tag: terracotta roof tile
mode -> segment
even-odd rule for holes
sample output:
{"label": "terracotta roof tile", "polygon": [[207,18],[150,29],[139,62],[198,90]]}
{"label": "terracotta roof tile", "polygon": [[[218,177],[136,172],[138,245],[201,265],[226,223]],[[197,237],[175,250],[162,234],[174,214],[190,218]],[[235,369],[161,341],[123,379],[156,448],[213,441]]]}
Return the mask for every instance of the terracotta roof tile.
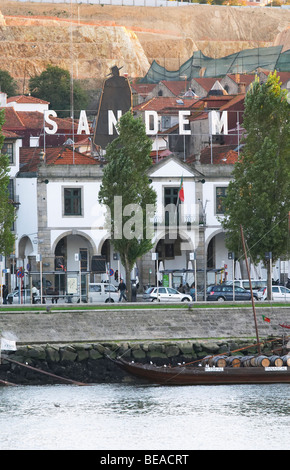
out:
{"label": "terracotta roof tile", "polygon": [[3,108],[0,108],[5,110],[5,120],[4,124],[2,128],[8,130],[12,129],[15,130],[20,129],[24,129],[25,127],[18,114],[12,107],[7,107]]}
{"label": "terracotta roof tile", "polygon": [[137,91],[135,92],[142,96],[147,96],[148,94],[152,92],[152,91],[156,86],[156,84],[152,84],[138,83],[135,81],[133,81],[130,85],[133,91]]}
{"label": "terracotta roof tile", "polygon": [[[17,113],[19,117],[23,123],[26,128],[35,129],[42,129],[44,122],[44,117],[43,113],[36,111],[24,112],[26,111],[18,111]],[[57,118],[50,116],[51,120],[56,122],[58,126],[58,129],[67,129],[71,130],[72,126],[72,121],[68,118]],[[76,122],[74,126],[76,130],[78,125]],[[50,126],[47,124],[48,128]]]}
{"label": "terracotta roof tile", "polygon": [[214,108],[214,109],[218,108],[222,106],[228,102],[233,98],[233,95],[211,95],[200,99],[200,101],[204,102],[205,103],[205,107],[209,109],[210,108]]}
{"label": "terracotta roof tile", "polygon": [[236,95],[232,96],[230,100],[221,106],[220,109],[222,111],[227,109],[235,105],[240,102],[244,102],[245,97],[245,93],[243,93]]}
{"label": "terracotta roof tile", "polygon": [[[212,145],[212,151],[210,146],[203,149],[200,155],[200,163],[203,164],[234,164],[238,159],[238,152],[236,151],[237,145]],[[196,157],[193,156],[188,159],[188,163],[196,161]]]}
{"label": "terracotta roof tile", "polygon": [[175,110],[177,111],[181,109],[187,109],[199,101],[195,98],[188,98],[166,97],[155,97],[145,102],[137,105],[134,108],[135,111],[143,111],[147,110],[160,112],[170,108],[171,110]]}
{"label": "terracotta roof tile", "polygon": [[256,74],[243,74],[238,73],[234,74],[227,74],[228,77],[238,84],[241,83],[245,83],[246,85],[247,86],[255,80],[255,78]]}
{"label": "terracotta roof tile", "polygon": [[208,92],[209,92],[215,83],[217,79],[216,78],[208,77],[197,77],[192,79],[192,82],[196,81],[198,84]]}
{"label": "terracotta roof tile", "polygon": [[[46,148],[45,153],[45,161],[47,165],[94,165],[98,163],[93,157],[83,154],[75,150],[68,146],[64,146],[60,147],[53,147]],[[20,172],[33,172],[37,171],[38,166],[40,162],[40,156],[42,149],[38,147],[32,148],[20,148]]]}
{"label": "terracotta roof tile", "polygon": [[188,86],[190,83],[190,81],[166,81],[164,80],[160,82],[169,89],[168,90],[176,96],[179,96],[187,91]]}
{"label": "terracotta roof tile", "polygon": [[13,96],[8,98],[7,101],[7,103],[13,102],[22,103],[33,103],[46,104],[50,104],[50,102],[44,100],[28,95],[16,95],[18,96]]}
{"label": "terracotta roof tile", "polygon": [[3,129],[2,128],[2,133],[4,137],[4,138],[8,139],[8,138],[12,139],[16,139],[21,138],[20,136],[15,133],[11,131]]}
{"label": "terracotta roof tile", "polygon": [[[44,124],[44,114],[40,112],[36,111],[15,111],[13,107],[0,108],[5,110],[5,122],[2,129],[11,130],[15,130],[20,129],[24,130],[25,128],[30,129],[42,129]],[[59,129],[66,130],[72,130],[72,122],[70,118],[55,118],[50,115],[50,119],[56,122]],[[74,124],[75,131],[77,130],[78,124],[76,121]],[[48,128],[50,126],[47,124]]]}

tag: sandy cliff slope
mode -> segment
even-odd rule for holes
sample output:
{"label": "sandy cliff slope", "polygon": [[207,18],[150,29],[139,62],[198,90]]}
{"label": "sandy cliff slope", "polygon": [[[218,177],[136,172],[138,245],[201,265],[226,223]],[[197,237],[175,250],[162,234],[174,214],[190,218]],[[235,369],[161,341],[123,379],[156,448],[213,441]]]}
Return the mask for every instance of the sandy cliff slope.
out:
{"label": "sandy cliff slope", "polygon": [[190,57],[196,49],[211,57],[221,57],[242,49],[283,44],[283,50],[290,49],[290,10],[270,8],[243,8],[202,5],[194,5],[179,7],[137,7],[79,4],[79,5],[18,2],[1,0],[0,11],[0,45],[1,67],[7,70],[25,86],[30,76],[40,72],[50,63],[66,68],[72,72],[75,78],[90,80],[103,79],[109,72],[112,65],[116,64],[132,77],[144,75],[154,59],[169,70],[175,70]]}

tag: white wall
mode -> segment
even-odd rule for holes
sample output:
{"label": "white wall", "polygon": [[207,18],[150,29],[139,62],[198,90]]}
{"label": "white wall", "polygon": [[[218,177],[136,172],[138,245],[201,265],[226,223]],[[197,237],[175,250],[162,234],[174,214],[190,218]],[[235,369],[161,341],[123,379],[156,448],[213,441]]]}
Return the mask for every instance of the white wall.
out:
{"label": "white wall", "polygon": [[19,171],[19,153],[20,149],[22,146],[22,139],[17,139],[14,144],[14,149],[13,147],[14,155],[14,164],[10,166],[9,174],[10,178],[14,178]]}
{"label": "white wall", "polygon": [[[24,236],[28,236],[30,238],[35,254],[37,254],[38,250],[37,239],[38,241],[37,204],[37,182],[36,178],[16,178],[16,193],[19,197],[20,205],[17,211],[16,228],[17,238],[17,243]],[[16,257],[18,257],[18,243],[16,244]]]}
{"label": "white wall", "polygon": [[13,107],[15,111],[34,112],[38,111],[38,112],[42,113],[46,110],[48,110],[48,104],[36,103],[19,103],[16,101],[12,101],[8,103],[7,102],[7,107]]}

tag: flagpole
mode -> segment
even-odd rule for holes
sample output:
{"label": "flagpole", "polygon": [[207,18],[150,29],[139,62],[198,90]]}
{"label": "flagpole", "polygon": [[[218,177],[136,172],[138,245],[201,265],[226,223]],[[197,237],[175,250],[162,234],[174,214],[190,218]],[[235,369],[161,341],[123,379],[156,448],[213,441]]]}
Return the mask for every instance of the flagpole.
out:
{"label": "flagpole", "polygon": [[[250,273],[245,244],[242,226],[240,225],[241,234],[242,240],[243,249],[244,253],[248,276],[250,289],[251,295],[252,305],[254,317],[255,326],[256,332],[257,344],[258,350],[258,354],[261,354],[260,343],[258,331],[256,313],[255,308],[255,304],[253,295],[252,286],[250,275]],[[234,290],[234,285],[233,288]]]}

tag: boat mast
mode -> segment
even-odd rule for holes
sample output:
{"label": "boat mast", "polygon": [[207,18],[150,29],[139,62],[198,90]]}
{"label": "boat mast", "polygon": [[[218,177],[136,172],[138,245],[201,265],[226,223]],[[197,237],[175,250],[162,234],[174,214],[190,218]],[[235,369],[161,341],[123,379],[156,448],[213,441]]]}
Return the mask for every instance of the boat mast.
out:
{"label": "boat mast", "polygon": [[240,224],[241,235],[243,248],[247,270],[250,288],[252,305],[254,318],[256,332],[257,344],[258,349],[258,353],[261,354],[260,344],[258,330],[256,314],[255,305],[253,294],[251,281],[250,274],[249,266],[248,262],[247,255],[244,238],[243,229],[241,225]]}

